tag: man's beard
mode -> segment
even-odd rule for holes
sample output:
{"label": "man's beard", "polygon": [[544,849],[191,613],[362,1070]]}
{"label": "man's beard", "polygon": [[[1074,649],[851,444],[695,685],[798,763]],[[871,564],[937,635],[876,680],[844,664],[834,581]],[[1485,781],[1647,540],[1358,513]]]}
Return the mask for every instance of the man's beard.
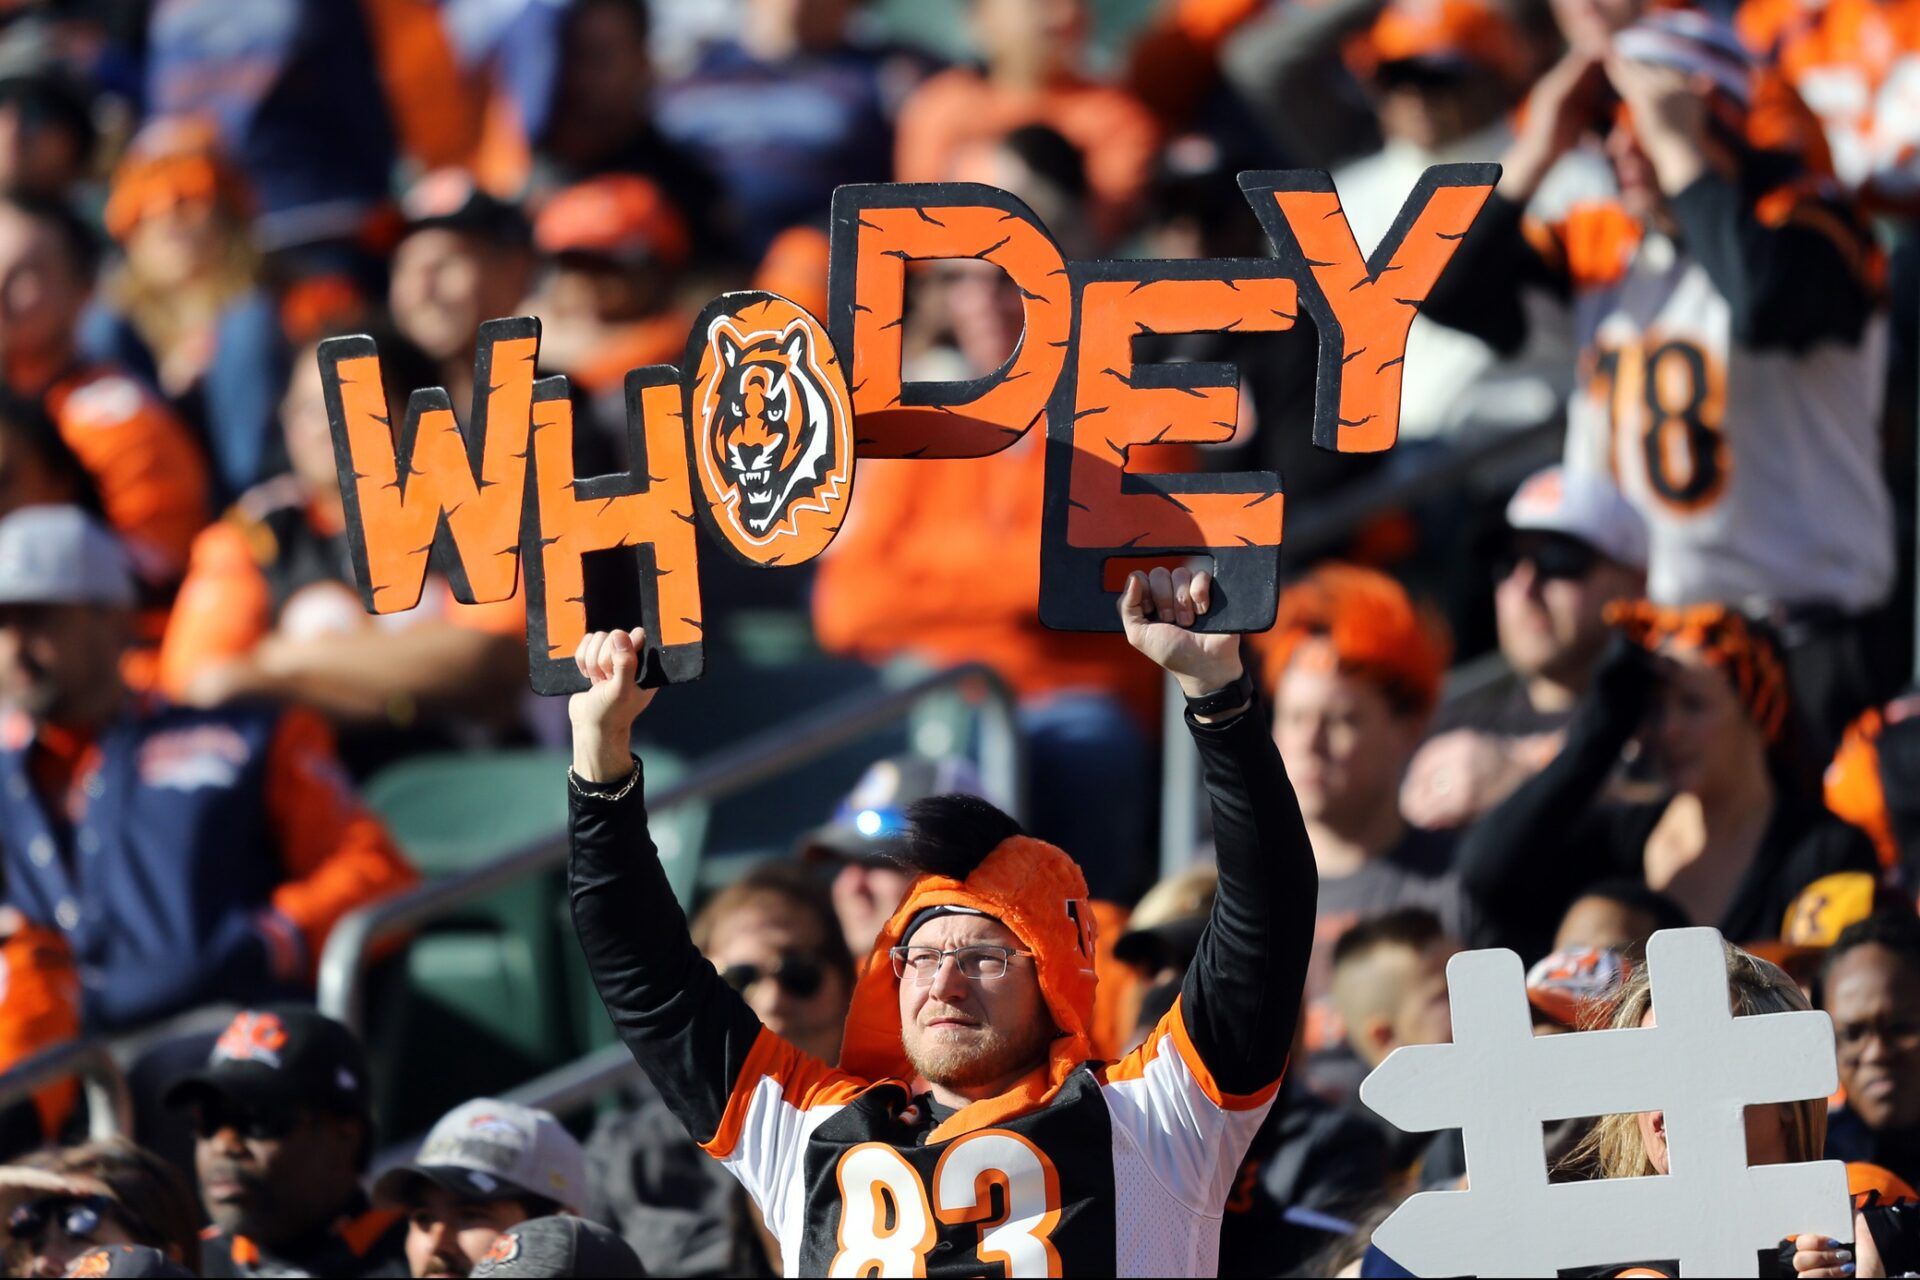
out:
{"label": "man's beard", "polygon": [[903,1041],[907,1055],[916,1072],[928,1082],[952,1089],[974,1088],[992,1083],[1024,1068],[1039,1066],[1044,1060],[1047,1047],[1055,1033],[1051,1027],[1024,1027],[1014,1031],[982,1024],[977,1034],[958,1040],[944,1039],[931,1043],[927,1028],[919,1028],[920,1035]]}

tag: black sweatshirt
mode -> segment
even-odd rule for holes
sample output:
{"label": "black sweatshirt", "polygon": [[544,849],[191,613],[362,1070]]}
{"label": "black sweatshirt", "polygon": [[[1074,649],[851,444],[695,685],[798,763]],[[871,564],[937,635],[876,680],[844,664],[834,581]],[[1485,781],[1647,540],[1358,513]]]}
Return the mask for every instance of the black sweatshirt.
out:
{"label": "black sweatshirt", "polygon": [[[1115,1065],[1088,1063],[1029,1104],[1014,1093],[982,1107],[998,1111],[989,1125],[927,1140],[926,1103],[900,1082],[860,1080],[806,1057],[762,1028],[749,1008],[695,949],[648,835],[641,785],[572,785],[570,886],[576,929],[607,1011],[623,1039],[692,1136],[726,1164],[754,1197],[792,1270],[811,1275],[865,1263],[889,1273],[977,1274],[986,1255],[1006,1256],[1011,1270],[1055,1258],[1068,1274],[1214,1274],[1220,1216],[1243,1152],[1272,1102],[1292,1041],[1314,920],[1316,871],[1298,807],[1258,705],[1225,723],[1190,726],[1201,756],[1213,813],[1220,881],[1213,913],[1178,1001],[1142,1047]],[[996,1173],[1007,1189],[991,1214],[976,1188]]]}
{"label": "black sweatshirt", "polygon": [[[1600,799],[1603,789],[1638,720],[1609,713],[1602,699],[1590,696],[1569,727],[1565,745],[1553,761],[1471,829],[1459,847],[1457,865],[1465,891],[1481,915],[1480,945],[1512,946],[1529,960],[1547,952],[1561,916],[1588,886],[1610,878],[1644,879],[1645,846],[1669,802],[1623,803]],[[1782,794],[1753,858],[1719,920],[1694,922],[1715,925],[1730,942],[1778,939],[1785,915],[1798,893],[1815,879],[1840,870],[1875,870],[1874,850],[1863,835],[1813,803]]]}

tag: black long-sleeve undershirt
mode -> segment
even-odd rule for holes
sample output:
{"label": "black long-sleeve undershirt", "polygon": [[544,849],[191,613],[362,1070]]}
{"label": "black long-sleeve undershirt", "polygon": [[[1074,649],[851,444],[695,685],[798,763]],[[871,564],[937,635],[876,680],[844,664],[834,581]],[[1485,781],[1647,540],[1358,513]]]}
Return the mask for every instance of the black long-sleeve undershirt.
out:
{"label": "black long-sleeve undershirt", "polygon": [[[1228,722],[1191,726],[1212,800],[1220,881],[1211,920],[1187,977],[1182,1002],[1188,1034],[1221,1089],[1234,1094],[1254,1094],[1280,1078],[1290,1048],[1311,943],[1317,876],[1303,821],[1258,704]],[[570,889],[575,927],[602,999],[621,1038],[696,1139],[705,1142],[717,1132],[729,1097],[761,1028],[756,1016],[694,947],[648,834],[642,784],[604,786],[576,783],[570,789]]]}

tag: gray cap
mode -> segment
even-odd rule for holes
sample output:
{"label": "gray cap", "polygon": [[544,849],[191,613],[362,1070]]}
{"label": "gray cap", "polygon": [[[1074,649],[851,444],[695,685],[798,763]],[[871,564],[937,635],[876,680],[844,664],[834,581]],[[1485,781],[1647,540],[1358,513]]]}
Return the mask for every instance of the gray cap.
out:
{"label": "gray cap", "polygon": [[504,1101],[482,1098],[463,1103],[436,1123],[412,1162],[385,1172],[375,1184],[374,1197],[382,1205],[405,1208],[416,1201],[422,1180],[428,1180],[469,1201],[511,1199],[523,1194],[539,1197],[576,1211],[586,1206],[588,1181],[584,1150],[551,1113]]}
{"label": "gray cap", "polygon": [[0,518],[0,604],[80,604],[130,608],[136,604],[135,582],[129,556],[117,537],[79,508],[68,506],[28,506]]}
{"label": "gray cap", "polygon": [[584,1278],[643,1277],[647,1274],[636,1252],[615,1233],[596,1223],[570,1215],[530,1219],[512,1227],[496,1239],[486,1255],[475,1264],[470,1274],[475,1277],[576,1277]]}
{"label": "gray cap", "polygon": [[904,810],[913,803],[936,795],[961,794],[984,798],[984,786],[973,764],[963,757],[930,758],[916,753],[880,759],[866,770],[827,823],[805,834],[796,846],[801,857],[808,862],[892,862],[888,855],[908,826]]}

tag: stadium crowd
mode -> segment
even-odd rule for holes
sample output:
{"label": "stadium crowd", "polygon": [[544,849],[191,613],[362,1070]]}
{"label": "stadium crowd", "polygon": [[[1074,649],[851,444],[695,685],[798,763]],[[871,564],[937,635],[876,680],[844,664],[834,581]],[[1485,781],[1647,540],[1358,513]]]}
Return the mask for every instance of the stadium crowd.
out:
{"label": "stadium crowd", "polygon": [[[1833,1020],[1841,1091],[1748,1114],[1754,1162],[1840,1158],[1874,1232],[1855,1260],[1803,1238],[1800,1268],[1920,1264],[1920,1229],[1886,1209],[1920,1199],[1920,696],[1913,686],[1920,344],[1920,0],[912,0],[3,0],[0,29],[0,1071],[78,1037],[110,1041],[131,1088],[132,1132],[96,1139],[99,1101],[58,1080],[0,1112],[0,1256],[15,1275],[756,1275],[1040,1268],[1265,1276],[1361,1267],[1371,1229],[1405,1195],[1465,1177],[1459,1133],[1403,1134],[1359,1101],[1359,1081],[1397,1047],[1449,1039],[1446,959],[1465,946],[1519,951],[1537,1035],[1642,1022],[1647,937],[1689,923],[1723,932],[1737,1013],[1823,1008]],[[1241,378],[1240,421],[1227,444],[1171,447],[1163,470],[1277,470],[1305,548],[1286,552],[1277,622],[1243,641],[1188,631],[1209,605],[1206,573],[1138,574],[1118,600],[1126,635],[1047,631],[1038,608],[1044,431],[986,459],[862,461],[852,518],[819,562],[764,575],[705,560],[707,678],[651,696],[635,690],[632,634],[589,635],[571,716],[530,692],[523,602],[464,605],[437,575],[415,609],[374,619],[360,607],[316,346],[330,335],[374,334],[396,425],[412,389],[442,385],[465,420],[483,320],[538,315],[541,371],[570,379],[580,476],[625,468],[627,370],[682,360],[692,316],[719,291],[764,288],[825,314],[829,200],[842,183],[979,181],[1017,194],[1074,259],[1252,257],[1270,252],[1234,180],[1240,170],[1327,168],[1362,249],[1378,244],[1426,167],[1498,161],[1500,182],[1412,329],[1399,446],[1374,456],[1311,446],[1319,336],[1305,312],[1287,332],[1146,335],[1141,358],[1229,362]],[[528,1027],[560,1027],[587,1000],[577,1055],[624,1039],[646,1071],[587,1108],[556,1114],[503,1097],[537,1072],[407,1005],[408,941],[375,948],[376,1012],[349,1025],[315,1011],[320,956],[342,918],[471,864],[399,827],[383,798],[405,769],[532,754],[549,767],[517,803],[572,831],[571,889],[494,925],[565,934]],[[640,779],[820,708],[824,694],[974,662],[1014,694],[1027,765],[1019,823],[989,803],[972,743],[877,749],[829,788],[770,790],[744,855],[679,876]],[[907,379],[960,383],[993,374],[1023,341],[1019,289],[981,260],[916,262],[902,347]],[[1659,1123],[1617,1116],[1544,1135],[1555,1180],[1666,1171]],[[1038,1238],[1009,1235],[1024,1176],[992,1164],[954,1209],[940,1174],[1008,1125],[1054,1197]],[[1191,866],[1163,856],[1162,772],[1185,748],[1212,804]],[[854,1162],[880,1189],[855,1223]]]}

